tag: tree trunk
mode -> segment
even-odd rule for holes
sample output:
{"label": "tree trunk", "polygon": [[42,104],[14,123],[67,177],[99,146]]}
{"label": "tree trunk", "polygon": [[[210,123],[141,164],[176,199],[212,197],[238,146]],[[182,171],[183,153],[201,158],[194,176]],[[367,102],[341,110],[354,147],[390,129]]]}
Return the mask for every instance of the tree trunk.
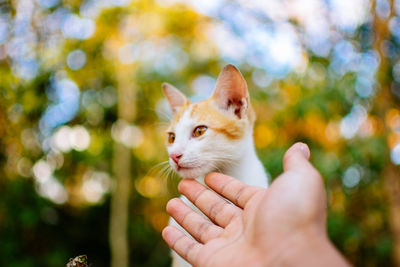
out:
{"label": "tree trunk", "polygon": [[[132,172],[131,161],[132,157],[131,150],[119,142],[114,142],[113,167],[113,171],[115,183],[115,187],[111,197],[110,220],[109,238],[111,254],[111,267],[129,267],[129,243],[127,231],[129,212],[129,200],[131,189]],[[133,122],[135,114],[135,93],[131,79],[132,75],[132,68],[124,67],[120,65],[117,66],[118,100],[118,118],[129,123]]]}

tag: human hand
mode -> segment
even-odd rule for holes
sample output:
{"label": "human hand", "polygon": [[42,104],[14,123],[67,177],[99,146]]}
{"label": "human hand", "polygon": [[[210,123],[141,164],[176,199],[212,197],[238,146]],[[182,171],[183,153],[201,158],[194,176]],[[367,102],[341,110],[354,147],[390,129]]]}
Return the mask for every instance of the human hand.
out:
{"label": "human hand", "polygon": [[[225,175],[214,173],[207,176],[204,181],[214,192],[206,188],[194,180],[184,179],[179,185],[179,191],[200,209],[211,221],[207,220],[192,210],[179,199],[172,199],[167,206],[167,210],[174,219],[193,236],[194,240],[184,234],[175,227],[167,226],[162,233],[164,239],[170,247],[190,263],[197,266],[268,266],[272,265],[321,266],[347,266],[348,264],[332,245],[326,234],[326,200],[323,182],[318,172],[308,161],[310,153],[308,148],[305,144],[297,143],[286,152],[284,159],[284,172],[266,189],[246,185],[235,179]],[[215,193],[220,194],[233,203],[228,202]]]}

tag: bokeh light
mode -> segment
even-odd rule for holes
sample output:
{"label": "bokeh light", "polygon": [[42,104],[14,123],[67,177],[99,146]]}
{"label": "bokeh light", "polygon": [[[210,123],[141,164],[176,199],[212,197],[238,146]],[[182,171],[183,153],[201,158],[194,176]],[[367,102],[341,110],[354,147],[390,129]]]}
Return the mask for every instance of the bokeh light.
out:
{"label": "bokeh light", "polygon": [[343,177],[342,176],[343,185],[348,188],[352,188],[358,185],[361,179],[361,173],[359,169],[355,166],[351,166],[345,171]]}
{"label": "bokeh light", "polygon": [[78,49],[69,53],[67,59],[67,63],[68,67],[72,70],[78,70],[82,68],[86,63],[86,56],[85,52],[79,49]]}
{"label": "bokeh light", "polygon": [[84,174],[82,188],[82,192],[86,200],[91,203],[98,203],[104,200],[105,194],[111,190],[111,184],[112,182],[108,174],[104,172],[93,171],[89,171]]}
{"label": "bokeh light", "polygon": [[139,146],[143,141],[143,136],[142,132],[139,127],[133,126],[135,125],[130,125],[124,121],[122,120],[118,120],[112,127],[111,132],[113,139],[119,142],[120,142],[126,146],[131,148]]}
{"label": "bokeh light", "polygon": [[393,163],[397,165],[400,165],[400,144],[397,144],[391,151],[390,156]]}

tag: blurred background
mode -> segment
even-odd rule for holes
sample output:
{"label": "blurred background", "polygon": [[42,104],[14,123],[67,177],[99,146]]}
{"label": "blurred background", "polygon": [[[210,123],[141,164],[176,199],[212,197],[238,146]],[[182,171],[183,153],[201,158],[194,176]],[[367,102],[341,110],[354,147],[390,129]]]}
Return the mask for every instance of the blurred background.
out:
{"label": "blurred background", "polygon": [[358,266],[400,266],[400,52],[400,0],[271,0],[267,1],[191,0],[0,0],[0,266],[64,266],[71,257],[86,254],[93,266],[166,266],[170,265],[169,250],[159,234],[169,219],[164,209],[168,199],[176,195],[177,178],[169,174],[162,163],[167,159],[164,128],[169,116],[168,106],[162,94],[161,83],[165,81],[175,85],[194,101],[206,98],[211,94],[218,74],[226,63],[235,64],[245,76],[258,118],[254,133],[257,151],[272,179],[282,172],[282,157],[286,149],[296,141],[306,142],[311,148],[313,162],[325,179],[329,205],[328,226],[329,236],[349,261]]}

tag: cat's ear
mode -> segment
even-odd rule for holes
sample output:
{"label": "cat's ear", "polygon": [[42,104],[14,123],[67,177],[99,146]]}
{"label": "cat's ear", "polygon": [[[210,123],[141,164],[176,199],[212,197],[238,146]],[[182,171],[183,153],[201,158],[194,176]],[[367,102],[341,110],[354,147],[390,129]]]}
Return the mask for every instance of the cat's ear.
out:
{"label": "cat's ear", "polygon": [[163,83],[162,86],[163,91],[170,105],[171,109],[174,115],[183,105],[191,103],[190,102],[180,91],[170,84],[168,83]]}
{"label": "cat's ear", "polygon": [[239,119],[243,117],[249,105],[249,95],[247,86],[246,82],[244,78],[238,69],[230,64],[225,66],[219,75],[217,80],[216,87],[212,96],[212,97],[219,108],[230,111],[231,110]]}

